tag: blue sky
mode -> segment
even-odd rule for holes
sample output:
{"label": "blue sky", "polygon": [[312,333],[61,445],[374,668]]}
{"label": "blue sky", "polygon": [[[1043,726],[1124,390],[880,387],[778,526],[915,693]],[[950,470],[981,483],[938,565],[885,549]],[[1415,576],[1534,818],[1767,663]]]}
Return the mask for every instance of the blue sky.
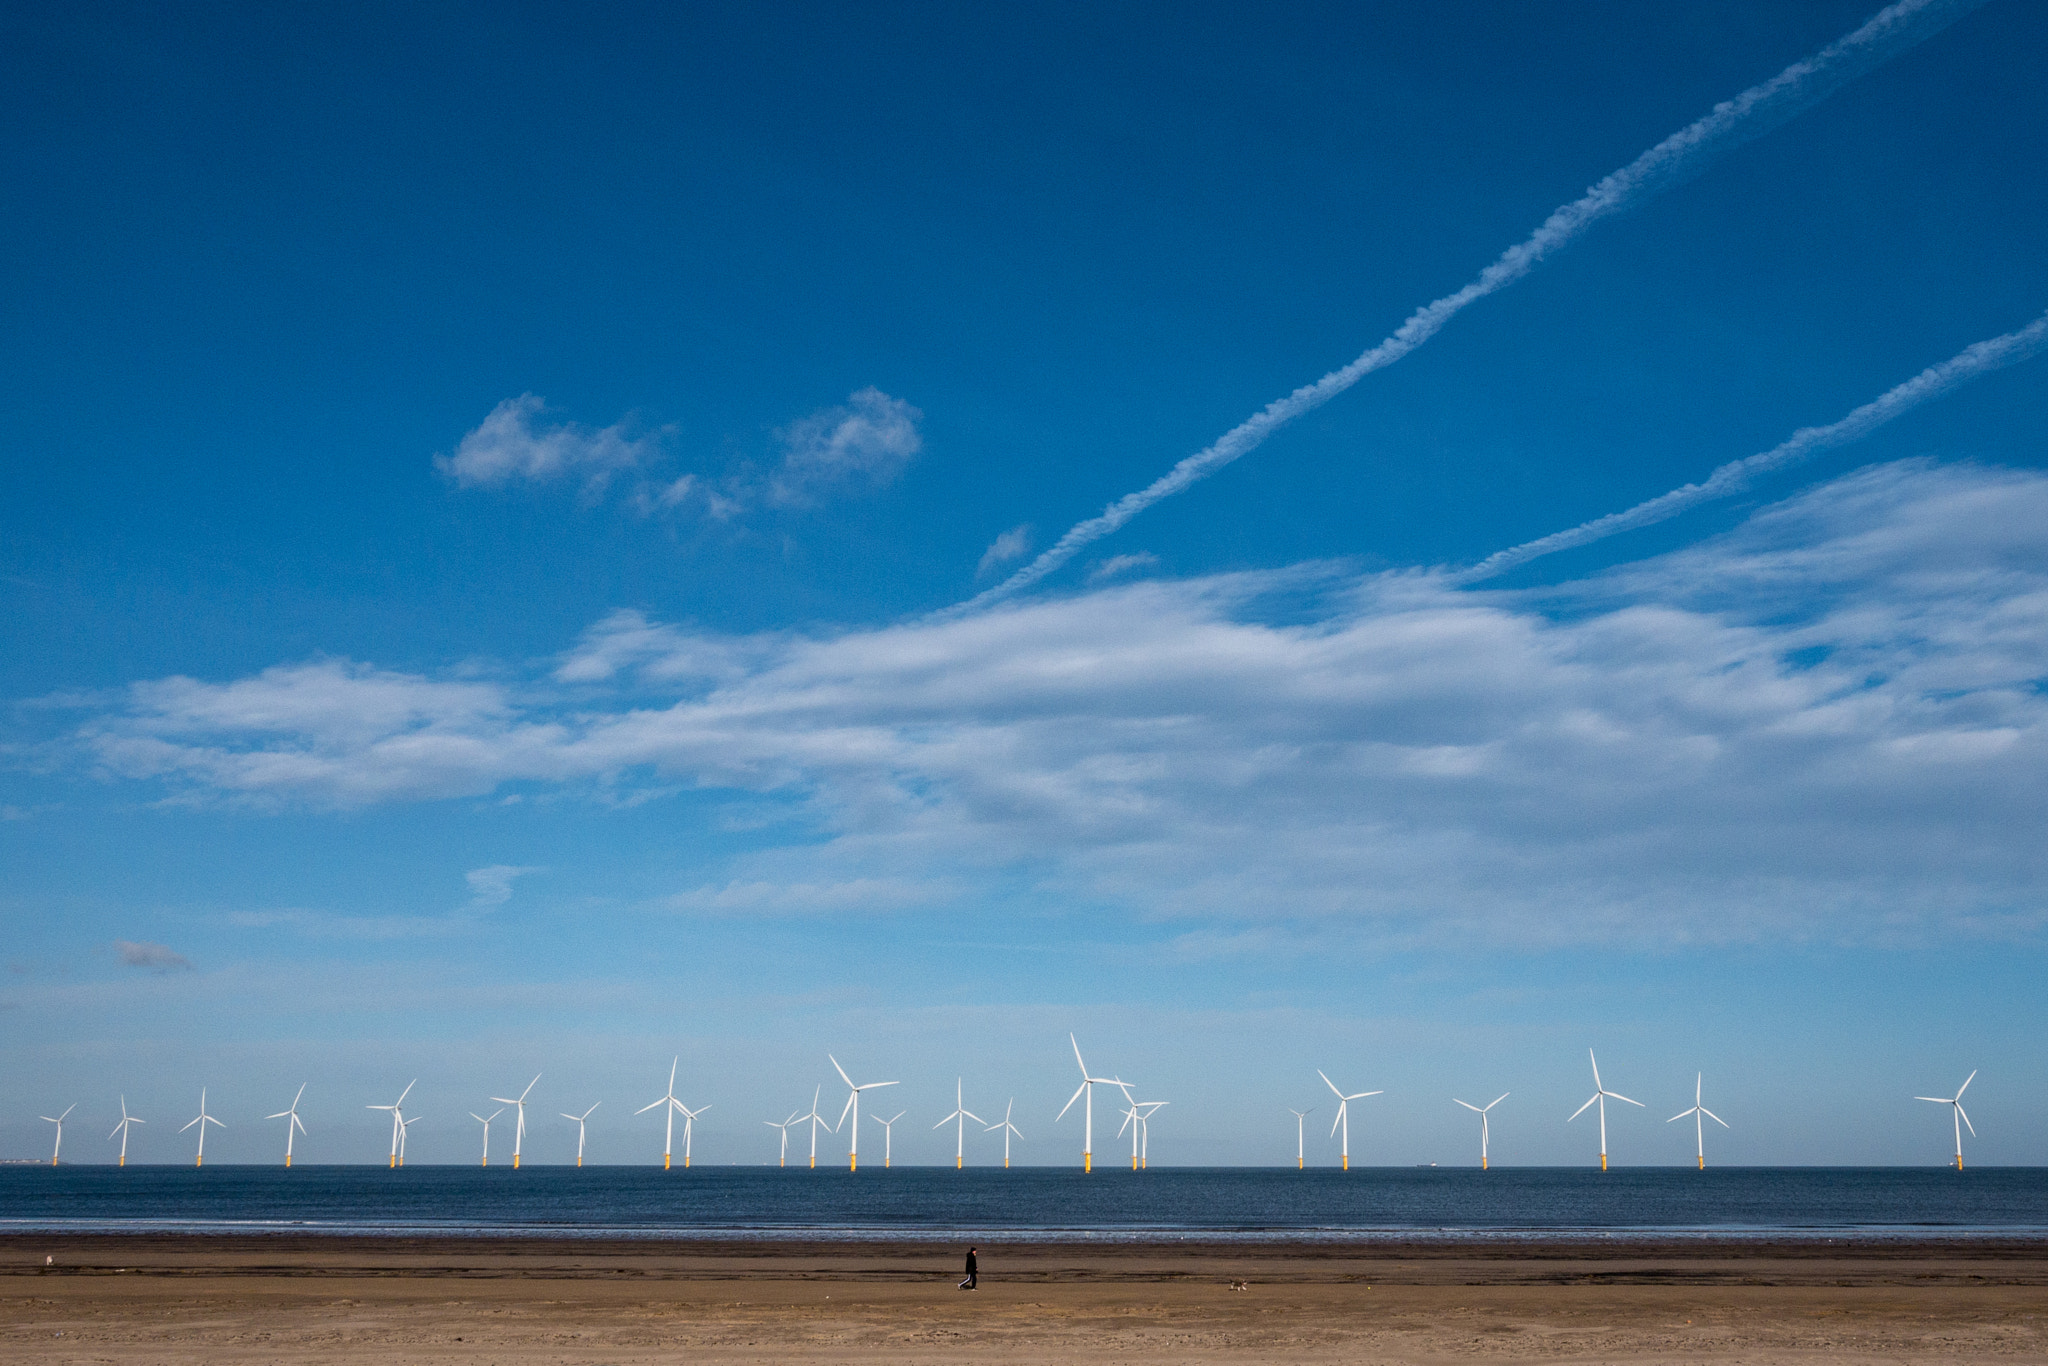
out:
{"label": "blue sky", "polygon": [[[1493,1128],[1501,1162],[1585,1161],[1586,1048],[1655,1114],[1614,1121],[1619,1160],[1684,1161],[1686,1082],[1704,1068],[1731,1162],[1939,1162],[1947,1126],[1912,1094],[1951,1090],[1974,1067],[1981,1161],[2048,1162],[2038,1030],[2048,735],[2048,358],[2019,358],[1684,514],[1470,582],[1449,570],[1660,495],[1827,423],[2048,310],[2048,109],[2034,68],[2048,16],[2001,0],[1932,6],[1865,71],[1584,230],[1417,348],[1018,592],[961,612],[1067,531],[1449,295],[1611,171],[1870,20],[1869,3],[1367,7],[531,7],[74,8],[5,21],[5,489],[0,555],[3,1148],[40,1151],[43,1113],[139,1108],[152,1160],[209,1085],[222,1160],[270,1158],[268,1114],[308,1078],[309,1161],[377,1157],[376,1104],[419,1075],[416,1160],[468,1160],[472,1109],[539,1070],[546,1115],[594,1101],[593,1160],[657,1156],[650,1100],[679,1053],[706,1160],[755,1161],[830,1066],[902,1078],[898,1154],[940,1161],[954,1076],[983,1115],[1015,1095],[1023,1161],[1073,1161],[1071,1029],[1098,1065],[1175,1102],[1154,1131],[1160,1161],[1283,1161],[1320,1069],[1376,1097],[1352,1137],[1360,1161],[1469,1161],[1465,1100],[1512,1091]],[[573,1125],[552,1120],[532,1140],[541,1161],[573,1156]]]}

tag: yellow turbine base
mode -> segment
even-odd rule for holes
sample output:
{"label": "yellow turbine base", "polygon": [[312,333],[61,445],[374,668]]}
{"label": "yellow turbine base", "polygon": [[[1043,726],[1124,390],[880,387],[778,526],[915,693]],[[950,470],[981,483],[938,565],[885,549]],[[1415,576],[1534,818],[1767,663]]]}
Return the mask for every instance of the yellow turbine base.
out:
{"label": "yellow turbine base", "polygon": [[1349,1161],[1348,1154],[1344,1154],[1342,1160],[1343,1170],[1348,1171]]}
{"label": "yellow turbine base", "polygon": [[292,1158],[288,1153],[285,1165],[288,1169],[292,1164]]}
{"label": "yellow turbine base", "polygon": [[1958,1154],[1956,1160],[1956,1169],[1959,1171],[1963,1170],[1963,1160],[1961,1154]]}
{"label": "yellow turbine base", "polygon": [[686,1152],[685,1163],[686,1170],[691,1164],[691,1156]]}
{"label": "yellow turbine base", "polygon": [[815,1156],[813,1155],[810,1159],[810,1169],[815,1170],[816,1164]]}
{"label": "yellow turbine base", "polygon": [[1092,1154],[1084,1151],[1084,1173],[1092,1173]]}
{"label": "yellow turbine base", "polygon": [[1699,1169],[1703,1171],[1704,1169],[1704,1159],[1702,1153],[1699,1157]]}
{"label": "yellow turbine base", "polygon": [[515,1152],[514,1164],[515,1170],[519,1168],[521,1164],[521,1159],[519,1154]]}
{"label": "yellow turbine base", "polygon": [[1608,1159],[1604,1151],[1601,1155],[1601,1169],[1604,1173],[1608,1168]]}
{"label": "yellow turbine base", "polygon": [[857,1171],[857,1154],[849,1153],[849,1168],[850,1172]]}
{"label": "yellow turbine base", "polygon": [[1482,1170],[1488,1170],[1488,1159],[1483,1156],[1482,1159]]}
{"label": "yellow turbine base", "polygon": [[[195,1161],[195,1166],[203,1166],[203,1155],[199,1155]],[[1960,1158],[1958,1161],[1958,1169],[1960,1169]]]}
{"label": "yellow turbine base", "polygon": [[395,1152],[390,1155],[389,1165],[391,1169],[395,1169],[397,1165],[397,1158]]}
{"label": "yellow turbine base", "polygon": [[964,1160],[961,1154],[956,1154],[956,1170],[961,1169],[963,1166]]}
{"label": "yellow turbine base", "polygon": [[583,1159],[580,1154],[577,1160],[577,1165],[579,1169],[583,1166]]}
{"label": "yellow turbine base", "polygon": [[120,1167],[125,1167],[125,1154],[119,1160],[117,1165]]}
{"label": "yellow turbine base", "polygon": [[481,1161],[480,1165],[486,1169],[488,1166],[488,1160],[486,1155]]}
{"label": "yellow turbine base", "polygon": [[1299,1156],[1298,1155],[1297,1166],[1298,1170],[1305,1169],[1305,1159]]}
{"label": "yellow turbine base", "polygon": [[1134,1155],[1132,1159],[1131,1166],[1134,1172],[1138,1170],[1139,1162],[1138,1158]]}
{"label": "yellow turbine base", "polygon": [[664,1170],[670,1170],[672,1163],[672,1155],[666,1152],[664,1153]]}

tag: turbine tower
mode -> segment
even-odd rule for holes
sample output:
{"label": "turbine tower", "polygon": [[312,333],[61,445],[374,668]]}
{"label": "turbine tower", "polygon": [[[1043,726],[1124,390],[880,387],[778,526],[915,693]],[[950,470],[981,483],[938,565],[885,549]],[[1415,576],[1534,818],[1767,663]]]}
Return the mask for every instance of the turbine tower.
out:
{"label": "turbine tower", "polygon": [[797,1112],[792,1112],[791,1116],[783,1122],[767,1121],[762,1122],[768,1127],[778,1128],[780,1135],[780,1149],[778,1159],[778,1167],[786,1167],[788,1128],[798,1121],[800,1117]]}
{"label": "turbine tower", "polygon": [[470,1112],[472,1118],[478,1121],[483,1127],[482,1157],[480,1166],[488,1168],[488,1156],[489,1128],[492,1121],[504,1112],[501,1108],[488,1117],[478,1115],[474,1112]]}
{"label": "turbine tower", "polygon": [[579,1128],[576,1166],[580,1169],[583,1165],[586,1125],[588,1117],[602,1102],[594,1102],[581,1116],[561,1112],[561,1117],[577,1123]]}
{"label": "turbine tower", "polygon": [[903,1117],[904,1112],[899,1111],[897,1115],[884,1119],[878,1116],[871,1115],[869,1119],[882,1125],[885,1131],[885,1171],[891,1166],[891,1143],[893,1132],[893,1123]]}
{"label": "turbine tower", "polygon": [[292,1165],[293,1151],[294,1134],[305,1132],[303,1124],[296,1112],[296,1107],[303,1095],[305,1084],[303,1083],[287,1111],[266,1116],[266,1119],[287,1118],[287,1148],[284,1165],[288,1168]]}
{"label": "turbine tower", "polygon": [[1342,1133],[1341,1156],[1343,1169],[1348,1171],[1349,1162],[1348,1141],[1348,1106],[1350,1101],[1383,1094],[1383,1091],[1377,1090],[1346,1095],[1321,1070],[1317,1069],[1319,1075],[1338,1098],[1340,1103],[1333,1121],[1332,1132],[1334,1136],[1341,1127]]}
{"label": "turbine tower", "polygon": [[53,1168],[59,1165],[64,1121],[76,1106],[75,1101],[72,1105],[68,1106],[57,1117],[41,1116],[44,1121],[53,1123],[56,1127],[56,1137],[51,1164]]}
{"label": "turbine tower", "polygon": [[1305,1169],[1305,1118],[1314,1111],[1300,1111],[1294,1110],[1290,1107],[1282,1107],[1297,1118],[1297,1170]]}
{"label": "turbine tower", "polygon": [[987,1128],[991,1127],[980,1117],[964,1110],[962,1094],[962,1079],[956,1077],[956,1110],[932,1126],[935,1131],[950,1122],[956,1124],[956,1171],[964,1165],[964,1124],[967,1119],[971,1119]]}
{"label": "turbine tower", "polygon": [[370,1105],[365,1107],[374,1110],[388,1111],[393,1115],[390,1153],[390,1167],[395,1169],[399,1165],[401,1140],[404,1130],[404,1124],[401,1108],[405,1098],[416,1083],[416,1077],[403,1091],[397,1101],[390,1105]]}
{"label": "turbine tower", "polygon": [[857,1154],[859,1107],[860,1094],[865,1090],[882,1088],[899,1084],[895,1081],[855,1084],[832,1055],[828,1054],[828,1058],[850,1089],[849,1099],[834,1130],[846,1123],[849,1113],[852,1118],[849,1155],[849,1171],[857,1170]]}
{"label": "turbine tower", "polygon": [[145,1123],[142,1119],[129,1115],[125,1107],[125,1094],[120,1098],[121,1118],[115,1129],[109,1136],[110,1142],[117,1133],[122,1141],[118,1162],[119,1167],[125,1167],[126,1154],[128,1143],[130,1126]]}
{"label": "turbine tower", "polygon": [[1597,1059],[1589,1047],[1589,1055],[1596,1084],[1596,1093],[1568,1118],[1568,1123],[1574,1120],[1588,1108],[1599,1104],[1601,1169],[1604,1173],[1608,1168],[1608,1159],[1604,1107],[1605,1098],[1613,1098],[1645,1109],[1642,1103],[1619,1094],[1605,1090],[1597,1069]]}
{"label": "turbine tower", "polygon": [[1055,1118],[1056,1124],[1076,1101],[1086,1097],[1084,1108],[1084,1172],[1092,1172],[1092,1087],[1096,1084],[1113,1085],[1124,1091],[1126,1102],[1130,1101],[1129,1089],[1117,1078],[1095,1078],[1090,1075],[1081,1056],[1075,1036],[1070,1032],[1070,1040],[1082,1077],[1081,1085]]}
{"label": "turbine tower", "polygon": [[1454,1098],[1455,1103],[1480,1115],[1482,1122],[1482,1171],[1489,1168],[1489,1129],[1488,1112],[1506,1098],[1509,1093],[1503,1094],[1482,1108]]}
{"label": "turbine tower", "polygon": [[686,1117],[686,1168],[688,1164],[688,1140],[689,1134],[688,1119],[693,1116],[674,1094],[674,1086],[679,1060],[679,1055],[672,1062],[671,1076],[664,1096],[635,1112],[636,1116],[666,1105],[666,1130],[664,1148],[664,1170],[670,1169],[672,1164],[673,1122],[676,1113],[681,1111]]}
{"label": "turbine tower", "polygon": [[829,1132],[837,1133],[837,1125],[827,1125],[816,1107],[821,1094],[822,1086],[814,1088],[814,1101],[809,1113],[798,1118],[809,1122],[810,1129],[810,1152],[809,1161],[810,1169],[815,1170],[817,1158],[816,1148],[817,1138],[817,1130],[820,1125],[825,1125]]}
{"label": "turbine tower", "polygon": [[1010,1165],[1010,1141],[1012,1134],[1021,1139],[1023,1135],[1011,1122],[1011,1117],[1014,1107],[1014,1097],[1007,1103],[1004,1119],[999,1125],[986,1126],[985,1132],[991,1132],[1001,1128],[1004,1134],[1004,1166],[1007,1170]]}
{"label": "turbine tower", "polygon": [[1695,1106],[1672,1117],[1667,1122],[1675,1122],[1690,1115],[1696,1119],[1696,1151],[1700,1170],[1704,1170],[1703,1125],[1703,1118],[1712,1118],[1724,1127],[1729,1127],[1725,1121],[1703,1106],[1701,1098],[1703,1083],[1703,1074],[1696,1073],[1696,1083]]}
{"label": "turbine tower", "polygon": [[1964,1127],[1968,1126],[1971,1133],[1975,1138],[1974,1129],[1960,1103],[1960,1098],[1977,1073],[1974,1068],[1953,1098],[1926,1097],[1914,1097],[1919,1100],[1951,1105],[1954,1113],[1955,1131],[1955,1166],[1958,1171],[1963,1170],[1961,1135]]}
{"label": "turbine tower", "polygon": [[207,1123],[220,1127],[226,1126],[206,1112],[206,1091],[203,1087],[199,1115],[180,1129],[181,1134],[197,1125],[199,1129],[198,1151],[195,1166],[203,1166],[203,1149]]}
{"label": "turbine tower", "polygon": [[495,1104],[516,1106],[514,1168],[518,1169],[521,1164],[524,1128],[524,1107],[527,1097],[541,1074],[537,1074],[517,1098],[490,1097]]}

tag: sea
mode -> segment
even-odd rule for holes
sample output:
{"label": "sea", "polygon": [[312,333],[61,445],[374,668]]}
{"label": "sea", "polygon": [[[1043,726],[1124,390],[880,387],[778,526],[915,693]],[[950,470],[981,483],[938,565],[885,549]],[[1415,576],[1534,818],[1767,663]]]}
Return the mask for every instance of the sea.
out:
{"label": "sea", "polygon": [[678,1239],[1073,1242],[1240,1241],[1336,1242],[1553,1240],[1563,1236],[1630,1239],[2048,1239],[2048,1168],[1617,1168],[1352,1168],[1100,1168],[1091,1175],[1059,1168],[772,1168],[528,1167],[214,1166],[44,1167],[0,1166],[0,1231]]}

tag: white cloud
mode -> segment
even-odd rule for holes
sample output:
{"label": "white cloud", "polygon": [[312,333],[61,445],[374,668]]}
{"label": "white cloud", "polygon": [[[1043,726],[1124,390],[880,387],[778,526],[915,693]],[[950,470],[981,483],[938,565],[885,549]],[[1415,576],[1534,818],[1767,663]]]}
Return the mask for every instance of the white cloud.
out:
{"label": "white cloud", "polygon": [[498,864],[474,869],[464,874],[471,891],[470,908],[479,910],[504,905],[513,895],[513,884],[518,878],[543,871],[537,867]]}
{"label": "white cloud", "polygon": [[[598,430],[567,422],[544,424],[537,421],[546,410],[544,399],[529,393],[499,403],[477,428],[465,435],[452,455],[436,456],[434,463],[441,473],[463,487],[496,486],[520,480],[541,484],[561,478],[582,478],[588,491],[597,492],[614,473],[642,464],[656,452],[654,438],[628,436],[623,423]],[[674,495],[678,500],[688,492],[686,478],[681,489],[672,484],[661,496]]]}
{"label": "white cloud", "polygon": [[923,447],[918,425],[924,415],[915,407],[870,385],[850,395],[846,405],[817,412],[778,433],[784,448],[784,459],[767,486],[768,501],[780,506],[799,506],[815,502],[825,491],[850,484],[885,485],[893,481]]}
{"label": "white cloud", "polygon": [[1091,583],[1098,583],[1123,574],[1153,567],[1159,563],[1158,556],[1149,552],[1137,552],[1109,557],[1094,565],[1088,577]]}
{"label": "white cloud", "polygon": [[976,576],[981,576],[1002,565],[1013,561],[1028,553],[1032,542],[1032,527],[1028,524],[1021,524],[998,535],[986,550],[977,565]]}
{"label": "white cloud", "polygon": [[221,685],[177,678],[134,686],[125,705],[78,732],[108,772],[163,782],[173,793],[335,806],[490,792],[511,784],[721,788],[804,815],[786,841],[676,901],[705,909],[831,903],[818,889],[942,883],[987,891],[1028,880],[1032,895],[1196,919],[1223,936],[1268,921],[1325,921],[1380,940],[1583,942],[2029,932],[2040,926],[2048,855],[2030,822],[2048,790],[2048,476],[1907,463],[1870,470],[1777,505],[1710,543],[1553,589],[1478,593],[1423,572],[1361,575],[1340,565],[1129,584],[962,618],[816,636],[719,637],[614,613],[556,665],[556,677],[606,690],[568,711],[553,691],[316,662]]}

